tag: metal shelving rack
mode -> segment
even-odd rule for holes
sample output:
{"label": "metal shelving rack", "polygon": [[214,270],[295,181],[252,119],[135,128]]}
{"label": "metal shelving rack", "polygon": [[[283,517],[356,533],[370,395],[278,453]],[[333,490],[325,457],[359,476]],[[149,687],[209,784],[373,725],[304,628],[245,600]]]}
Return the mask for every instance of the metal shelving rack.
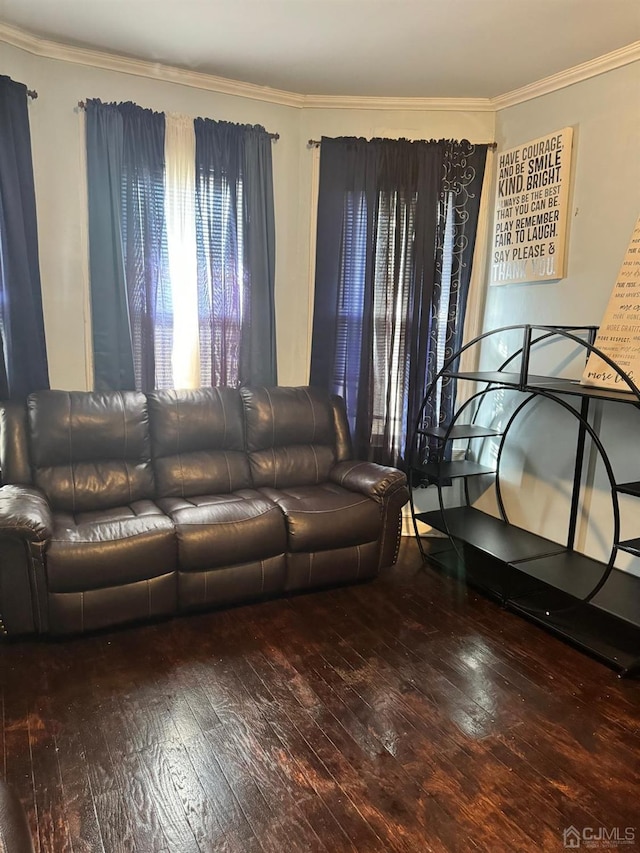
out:
{"label": "metal shelving rack", "polygon": [[[498,599],[503,606],[520,614],[603,661],[625,677],[640,673],[640,577],[614,567],[618,550],[640,557],[640,537],[622,539],[618,496],[622,494],[640,498],[640,481],[617,483],[605,447],[589,420],[591,400],[602,400],[640,407],[640,390],[626,373],[594,346],[598,327],[579,327],[522,325],[503,327],[475,338],[449,359],[427,390],[414,436],[415,457],[409,471],[412,515],[416,537],[424,560],[431,562]],[[500,487],[500,472],[505,444],[515,419],[533,401],[542,397],[553,401],[576,417],[578,425],[570,514],[566,540],[560,543],[510,524]],[[587,436],[591,439],[601,458],[610,483],[614,526],[612,547],[608,562],[598,560],[574,550]],[[565,339],[585,348],[585,355],[595,352],[614,369],[629,392],[584,386],[577,380],[530,374],[529,367],[532,348],[553,340]],[[424,411],[440,380],[446,377],[474,382],[481,388],[459,407],[447,426],[425,427]],[[521,342],[496,371],[459,372],[458,367],[461,353],[495,335],[515,335],[521,331]],[[523,396],[501,431],[478,423],[484,399],[498,389],[512,389]],[[499,442],[494,466],[484,466],[472,459],[446,461],[446,449],[453,440],[467,439],[467,458],[472,440],[493,437]],[[493,476],[500,518],[472,507],[468,485],[472,478]],[[420,521],[446,534],[450,545],[437,553],[426,553],[418,527]],[[418,484],[438,488],[439,510],[416,512],[412,491]],[[459,477],[464,481],[464,504],[446,508],[442,489]],[[424,462],[422,456],[426,437],[435,437],[439,448],[438,460]],[[578,410],[566,398],[581,398]],[[511,369],[519,359],[519,371]],[[474,412],[468,423],[463,419]]]}

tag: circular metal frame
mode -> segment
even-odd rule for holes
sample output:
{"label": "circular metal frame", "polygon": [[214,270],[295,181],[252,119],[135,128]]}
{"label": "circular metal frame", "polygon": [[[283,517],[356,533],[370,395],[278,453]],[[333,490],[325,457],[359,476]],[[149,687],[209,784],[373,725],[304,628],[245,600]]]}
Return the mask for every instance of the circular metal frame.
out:
{"label": "circular metal frame", "polygon": [[[440,443],[438,463],[442,467],[446,447],[453,429],[462,414],[476,399],[481,398],[472,419],[474,424],[486,397],[497,390],[511,390],[528,395],[511,414],[502,433],[496,459],[495,485],[497,502],[502,520],[509,524],[500,481],[500,468],[505,444],[510,430],[520,413],[535,399],[542,397],[558,404],[578,420],[580,435],[588,433],[602,460],[610,483],[613,512],[613,542],[608,561],[604,564],[601,578],[584,596],[568,607],[556,608],[553,612],[571,610],[591,601],[603,587],[613,570],[620,540],[620,513],[615,478],[611,464],[602,442],[586,417],[563,399],[562,392],[538,387],[527,387],[530,351],[540,343],[557,337],[572,341],[603,359],[627,385],[634,397],[627,401],[640,408],[640,390],[629,375],[618,367],[613,360],[596,347],[591,341],[595,338],[595,327],[563,327],[515,325],[498,328],[476,337],[451,356],[429,385],[418,414],[413,444],[414,448],[422,447],[418,433],[425,408],[442,377],[448,376],[462,353],[490,337],[513,331],[523,331],[523,343],[498,368],[499,373],[521,355],[520,382],[518,386],[485,380],[486,387],[476,392],[455,411]],[[448,526],[442,490],[442,477],[438,477],[436,484],[444,531],[449,538],[459,558],[463,556]],[[415,533],[422,556],[426,557],[417,528],[413,498],[411,493],[410,501]],[[533,615],[552,612],[549,607],[539,611],[519,604],[519,608]],[[592,340],[586,341],[576,335],[576,331],[588,331]],[[465,477],[465,502],[470,505],[467,481]],[[583,457],[576,462],[581,467]]]}

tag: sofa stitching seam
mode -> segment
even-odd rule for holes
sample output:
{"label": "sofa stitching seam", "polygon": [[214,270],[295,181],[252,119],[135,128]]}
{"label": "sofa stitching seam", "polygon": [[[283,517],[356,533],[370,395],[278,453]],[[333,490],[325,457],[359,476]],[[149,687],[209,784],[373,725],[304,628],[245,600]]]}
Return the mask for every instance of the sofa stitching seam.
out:
{"label": "sofa stitching seam", "polygon": [[180,476],[181,496],[185,498],[184,483],[184,474],[182,461],[181,446],[180,437],[181,439],[181,427],[180,422],[181,418],[178,398],[176,394],[175,398],[177,421],[177,434],[176,438],[178,457],[180,468]]}
{"label": "sofa stitching seam", "polygon": [[349,509],[364,505],[370,501],[367,497],[361,501],[348,505],[331,509],[307,510],[290,508],[289,511],[292,514],[296,513],[299,514],[323,514],[339,512]]}
{"label": "sofa stitching seam", "polygon": [[129,492],[129,501],[133,503],[133,496],[130,471],[128,460],[128,432],[124,397],[121,391],[117,391],[122,405],[122,411],[124,434],[124,463]]}
{"label": "sofa stitching seam", "polygon": [[75,514],[76,506],[76,493],[75,476],[73,466],[73,455],[72,432],[71,426],[72,418],[72,401],[71,394],[68,393],[69,418],[68,423],[69,453],[69,464],[72,486],[72,513]]}
{"label": "sofa stitching seam", "polygon": [[223,422],[224,428],[222,444],[225,445],[227,437],[227,424],[226,411],[224,405],[223,399],[220,391],[218,387],[215,388],[218,398],[219,398],[223,416]]}
{"label": "sofa stitching seam", "polygon": [[187,522],[174,521],[175,527],[181,527],[192,526],[197,527],[230,524],[240,524],[253,521],[266,515],[275,509],[279,509],[276,506],[248,518],[240,519],[216,520],[197,522]]}
{"label": "sofa stitching seam", "polygon": [[231,491],[233,490],[231,472],[229,463],[228,452],[225,450],[223,451],[227,470],[229,485],[229,490]]}
{"label": "sofa stitching seam", "polygon": [[368,464],[363,462],[356,462],[349,468],[345,471],[340,480],[340,485],[342,485],[347,476],[355,470],[363,465]]}
{"label": "sofa stitching seam", "polygon": [[121,537],[108,540],[102,539],[95,540],[77,539],[66,539],[52,538],[47,541],[50,543],[62,543],[70,545],[81,544],[107,545],[111,543],[122,542],[156,533],[173,533],[175,528],[169,529],[155,529],[127,535]]}
{"label": "sofa stitching seam", "polygon": [[308,399],[310,404],[313,421],[313,432],[311,442],[312,443],[314,442],[316,435],[317,428],[317,424],[313,402],[309,394],[307,389],[305,387],[304,392]]}

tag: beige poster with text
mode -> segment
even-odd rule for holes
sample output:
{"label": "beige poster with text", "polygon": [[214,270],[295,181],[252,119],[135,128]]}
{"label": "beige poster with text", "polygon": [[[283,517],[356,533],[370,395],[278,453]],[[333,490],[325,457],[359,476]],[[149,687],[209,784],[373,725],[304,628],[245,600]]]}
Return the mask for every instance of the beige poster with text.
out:
{"label": "beige poster with text", "polygon": [[[627,374],[634,384],[638,385],[640,381],[640,216],[637,221],[624,259],[594,345],[615,362],[618,367]],[[625,391],[633,390],[614,368],[597,355],[591,353],[582,378],[582,384]]]}

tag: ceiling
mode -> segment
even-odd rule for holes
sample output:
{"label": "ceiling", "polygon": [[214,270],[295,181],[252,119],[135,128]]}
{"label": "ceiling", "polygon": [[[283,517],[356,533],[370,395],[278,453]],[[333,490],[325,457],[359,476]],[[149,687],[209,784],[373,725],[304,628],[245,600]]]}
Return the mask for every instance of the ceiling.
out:
{"label": "ceiling", "polygon": [[0,22],[57,42],[100,50],[305,95],[445,98],[493,98],[621,48],[640,40],[640,0],[0,0]]}

